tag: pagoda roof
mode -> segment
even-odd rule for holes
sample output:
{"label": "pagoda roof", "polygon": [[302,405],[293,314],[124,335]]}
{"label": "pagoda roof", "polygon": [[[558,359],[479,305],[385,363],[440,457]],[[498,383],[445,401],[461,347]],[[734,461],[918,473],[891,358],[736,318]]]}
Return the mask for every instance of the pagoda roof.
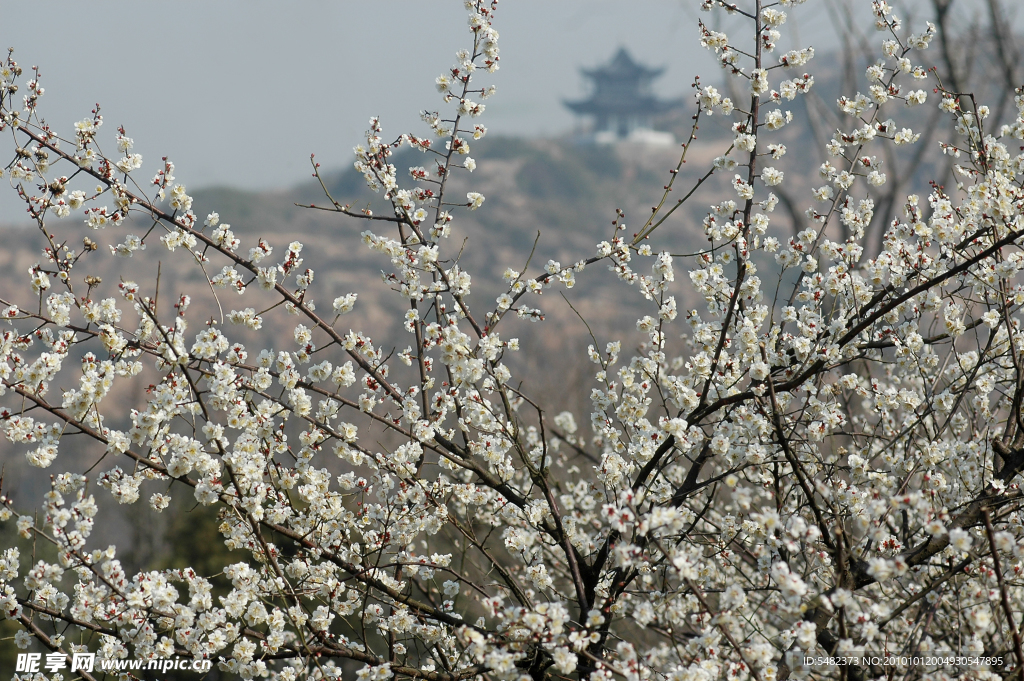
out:
{"label": "pagoda roof", "polygon": [[592,78],[637,79],[651,79],[663,73],[665,67],[647,67],[636,62],[624,47],[620,47],[612,59],[607,65],[591,68],[581,68],[581,72],[585,75]]}
{"label": "pagoda roof", "polygon": [[650,81],[663,72],[665,68],[652,68],[637,63],[624,48],[620,47],[609,63],[604,66],[590,69],[581,69],[582,73],[593,80],[595,86],[588,99],[573,101],[564,101],[565,105],[577,114],[602,116],[609,115],[654,115],[677,108],[682,104],[682,99],[661,100],[650,91]]}
{"label": "pagoda roof", "polygon": [[672,110],[682,104],[683,99],[667,100],[661,100],[652,96],[644,97],[629,97],[617,98],[605,97],[599,100],[592,99],[576,101],[564,101],[566,106],[578,114],[656,114]]}

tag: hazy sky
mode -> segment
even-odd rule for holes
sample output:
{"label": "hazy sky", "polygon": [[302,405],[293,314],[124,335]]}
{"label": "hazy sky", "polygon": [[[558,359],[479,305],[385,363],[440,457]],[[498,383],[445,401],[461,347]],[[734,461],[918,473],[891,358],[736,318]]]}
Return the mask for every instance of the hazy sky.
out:
{"label": "hazy sky", "polygon": [[[454,63],[455,50],[471,45],[461,0],[277,0],[210,0],[69,2],[1,0],[0,45],[13,48],[21,66],[39,65],[46,90],[40,107],[52,127],[64,134],[98,102],[103,107],[105,148],[112,150],[116,126],[124,125],[145,160],[142,172],[148,179],[164,154],[177,164],[177,180],[192,188],[216,184],[252,188],[284,187],[308,177],[308,156],[313,151],[326,168],[346,167],[371,115],[380,115],[387,135],[426,131],[418,119],[419,110],[441,106],[432,81]],[[664,96],[687,94],[694,74],[703,73],[705,82],[718,82],[720,70],[696,42],[697,0],[501,0],[495,24],[500,33],[501,71],[480,81],[499,87],[481,121],[495,134],[557,135],[571,130],[575,120],[560,102],[584,93],[579,67],[605,63],[619,45],[628,47],[640,62],[667,67],[655,88]],[[789,13],[799,39],[820,49],[832,47],[826,0],[813,0]],[[0,191],[0,221],[23,214],[10,191]]]}

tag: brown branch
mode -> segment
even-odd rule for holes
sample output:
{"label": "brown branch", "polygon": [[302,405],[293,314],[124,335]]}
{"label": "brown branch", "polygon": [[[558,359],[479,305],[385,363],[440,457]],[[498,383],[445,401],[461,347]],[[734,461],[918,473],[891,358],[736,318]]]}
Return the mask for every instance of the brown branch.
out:
{"label": "brown branch", "polygon": [[1017,661],[1017,667],[1016,671],[1021,680],[1024,681],[1024,651],[1022,651],[1022,644],[1020,632],[1016,623],[1009,599],[1007,587],[1004,579],[998,554],[995,535],[989,511],[986,507],[982,513],[986,532],[993,562],[993,566],[1000,591],[1001,603],[1013,641],[1013,646]]}

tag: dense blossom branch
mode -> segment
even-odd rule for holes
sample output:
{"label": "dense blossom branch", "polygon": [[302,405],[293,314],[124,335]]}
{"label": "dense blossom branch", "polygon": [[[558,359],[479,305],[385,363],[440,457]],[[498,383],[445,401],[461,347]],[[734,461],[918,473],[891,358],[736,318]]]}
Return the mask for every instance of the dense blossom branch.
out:
{"label": "dense blossom branch", "polygon": [[[487,211],[482,193],[455,196],[453,174],[475,172],[470,148],[488,131],[477,122],[494,90],[478,80],[498,68],[497,2],[466,2],[471,44],[435,82],[445,109],[420,116],[430,132],[386,139],[375,117],[353,163],[378,198],[361,210],[334,198],[315,159],[310,160],[328,203],[305,206],[366,227],[360,242],[385,263],[384,286],[398,298],[400,340],[343,328],[358,291],[318,306],[319,280],[303,259],[303,245],[257,239],[248,249],[216,212],[201,220],[167,158],[149,184],[138,179],[142,160],[122,127],[115,136],[119,156],[101,154],[99,107],[63,138],[40,116],[40,72],[25,74],[10,54],[0,69],[0,129],[13,155],[3,170],[46,244],[24,291],[2,292],[0,427],[33,467],[58,469],[36,515],[4,489],[0,519],[43,548],[28,566],[18,546],[0,546],[0,610],[23,627],[14,643],[70,653],[92,650],[103,659],[192,656],[240,678],[385,679],[741,679],[914,677],[915,669],[862,660],[861,655],[934,653],[928,678],[1021,674],[1024,430],[1023,252],[1024,92],[1015,92],[1016,116],[1006,124],[968,89],[970,79],[938,80],[922,53],[940,30],[928,23],[909,33],[885,0],[870,3],[881,49],[865,69],[865,89],[837,100],[839,127],[820,151],[819,187],[808,186],[785,163],[784,134],[801,123],[787,105],[813,89],[811,46],[778,54],[788,16],[801,2],[701,0],[702,9],[733,15],[727,24],[699,23],[697,39],[720,60],[741,105],[697,79],[691,131],[640,229],[626,239],[626,212],[615,211],[612,237],[571,262],[506,268],[494,303],[474,303],[472,265],[455,238],[465,211]],[[637,322],[602,347],[592,330],[589,420],[562,408],[563,394],[540,395],[514,357],[537,349],[507,333],[550,315],[532,303],[552,287],[592,289],[601,276],[613,277],[636,298]],[[207,576],[191,568],[125,572],[115,547],[94,548],[98,493],[163,512],[176,496],[216,509],[222,540],[238,560]],[[159,282],[103,281],[107,255],[84,230],[117,232],[108,257],[141,258],[147,245],[194,268],[202,285],[167,294]],[[939,151],[955,182],[899,199],[915,178],[899,177],[875,207],[888,168],[929,168],[913,108],[929,104],[929,77],[936,120],[949,120]],[[699,122],[716,115],[729,121],[720,154],[705,169],[688,170]],[[684,211],[711,196],[700,227],[706,243],[674,257],[670,232],[685,229]],[[394,163],[405,146],[428,159],[401,178]],[[1012,41],[1000,32],[997,57],[1010,84]],[[71,448],[96,456],[89,470],[75,470]],[[122,386],[144,385],[143,396],[127,407]],[[678,180],[690,188],[681,199],[668,199]],[[839,666],[808,665],[819,657],[841,658]],[[269,347],[245,347],[258,331]],[[81,235],[67,218],[84,217]]]}

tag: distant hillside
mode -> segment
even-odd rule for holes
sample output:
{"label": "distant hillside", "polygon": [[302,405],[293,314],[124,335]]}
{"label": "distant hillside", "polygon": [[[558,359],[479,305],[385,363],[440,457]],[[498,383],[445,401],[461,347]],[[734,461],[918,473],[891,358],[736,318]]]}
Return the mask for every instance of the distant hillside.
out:
{"label": "distant hillside", "polygon": [[[457,211],[448,251],[463,250],[460,261],[478,282],[472,297],[476,305],[487,305],[498,295],[498,277],[507,266],[522,270],[535,239],[538,245],[531,266],[539,270],[548,259],[570,262],[593,255],[596,243],[611,237],[616,207],[626,212],[629,235],[641,226],[660,196],[670,168],[678,161],[679,148],[649,148],[625,144],[613,147],[582,146],[566,141],[497,138],[474,142],[471,154],[479,163],[475,173],[456,172],[449,183],[448,201],[462,201],[468,191],[478,191],[487,198],[482,208],[473,212]],[[339,214],[295,207],[294,203],[329,205],[318,183],[314,179],[289,191],[256,193],[216,187],[196,192],[194,209],[200,217],[215,210],[245,242],[266,235],[275,245],[296,239],[314,247],[306,262],[316,269],[325,299],[343,291],[367,288],[358,281],[371,276],[379,282],[370,288],[380,290],[379,271],[391,267],[387,260],[363,250],[357,236],[368,224]],[[390,211],[353,168],[326,174],[325,179],[333,198],[358,208],[368,206],[379,214]],[[702,238],[698,212],[679,212],[662,229],[660,246],[686,253]],[[581,298],[581,312],[592,305],[600,317],[608,316],[609,306],[598,302],[612,293],[606,273],[586,274],[571,294]],[[728,143],[695,144],[686,167],[695,169],[679,178],[679,187],[691,182]],[[430,157],[405,149],[393,158],[402,177],[410,166],[429,165]],[[693,207],[706,210],[706,201],[694,200]],[[559,297],[547,304],[565,306]]]}

